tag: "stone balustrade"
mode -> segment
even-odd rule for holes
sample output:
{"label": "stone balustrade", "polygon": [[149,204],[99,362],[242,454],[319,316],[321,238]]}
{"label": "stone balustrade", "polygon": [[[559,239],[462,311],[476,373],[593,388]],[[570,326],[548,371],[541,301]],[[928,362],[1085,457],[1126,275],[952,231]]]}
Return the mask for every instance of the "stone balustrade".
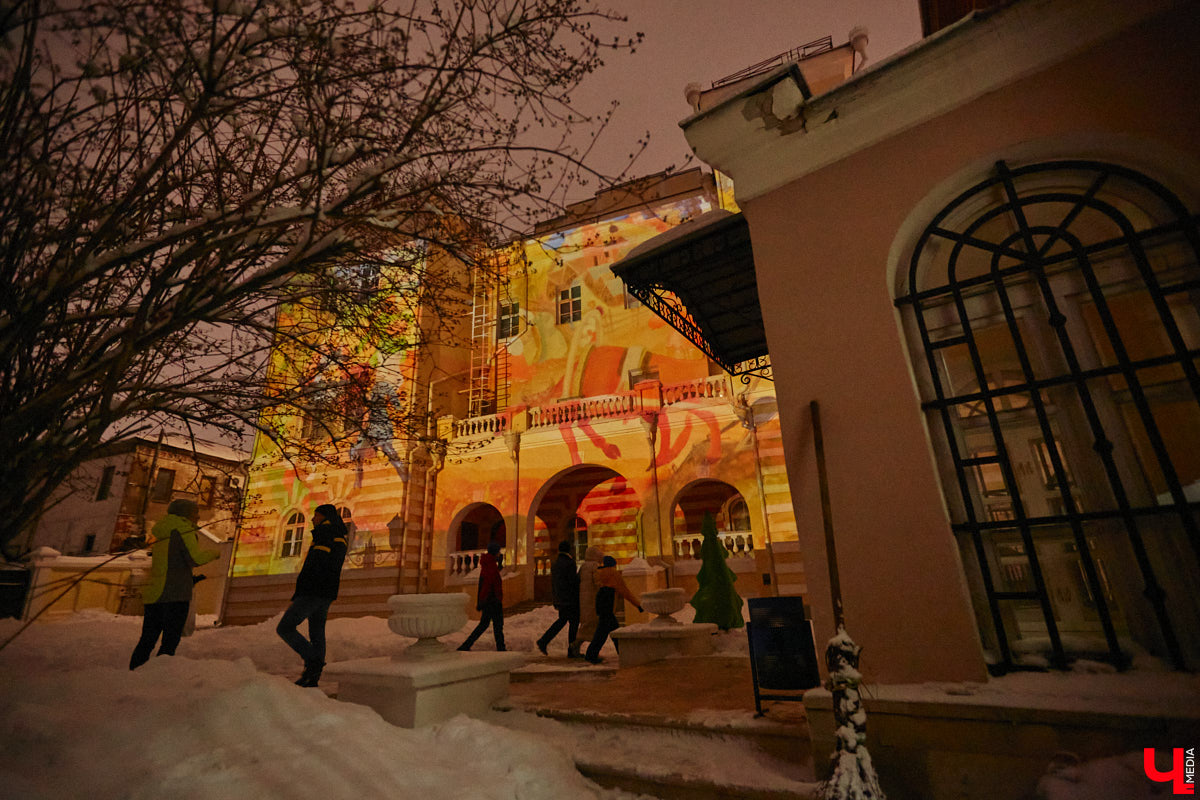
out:
{"label": "stone balustrade", "polygon": [[461,578],[466,576],[478,567],[480,559],[487,551],[482,549],[451,552],[447,555],[446,562],[447,577],[454,577]]}
{"label": "stone balustrade", "polygon": [[[732,532],[718,532],[718,537],[729,553],[731,558],[746,557],[753,557],[754,553],[753,537],[750,531],[736,531]],[[699,534],[684,534],[673,536],[673,546],[675,557],[683,560],[700,558],[702,538]]]}
{"label": "stone balustrade", "polygon": [[529,427],[533,428],[557,425],[592,419],[629,416],[639,410],[640,396],[634,393],[620,393],[569,400],[549,405],[532,408],[529,413]]}
{"label": "stone balustrade", "polygon": [[[733,402],[734,390],[727,376],[717,375],[674,384],[642,386],[639,391],[623,392],[568,400],[518,411],[527,415],[527,427],[531,430],[600,419],[617,419],[643,413],[653,413],[659,408],[686,402]],[[505,435],[513,425],[511,413],[494,414],[457,420],[445,417],[442,424],[448,425],[441,435],[459,439],[488,439]],[[654,397],[656,386],[658,397]]]}
{"label": "stone balustrade", "polygon": [[717,375],[691,381],[663,386],[661,390],[662,398],[662,405],[667,406],[689,400],[708,400],[732,398],[733,394],[728,377],[724,375]]}
{"label": "stone balustrade", "polygon": [[509,419],[507,415],[501,414],[493,414],[484,416],[472,417],[455,421],[453,430],[455,438],[493,437],[501,435],[507,430]]}

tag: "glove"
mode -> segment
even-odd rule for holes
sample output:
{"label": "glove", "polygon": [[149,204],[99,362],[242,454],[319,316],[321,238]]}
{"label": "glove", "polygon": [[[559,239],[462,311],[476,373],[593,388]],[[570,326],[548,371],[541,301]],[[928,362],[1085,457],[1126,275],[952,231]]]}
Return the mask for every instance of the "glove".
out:
{"label": "glove", "polygon": [[643,607],[639,605],[637,608],[638,612],[640,613],[644,611]]}
{"label": "glove", "polygon": [[199,582],[204,580],[208,577],[204,575],[192,575],[193,584],[199,583]]}

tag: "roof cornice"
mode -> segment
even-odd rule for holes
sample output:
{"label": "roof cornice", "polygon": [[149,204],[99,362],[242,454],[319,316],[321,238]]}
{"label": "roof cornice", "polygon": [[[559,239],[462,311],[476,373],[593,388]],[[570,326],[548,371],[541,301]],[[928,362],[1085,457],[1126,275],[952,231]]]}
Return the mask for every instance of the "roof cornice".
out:
{"label": "roof cornice", "polygon": [[803,94],[798,86],[785,87],[787,72],[777,71],[714,108],[679,123],[692,149],[702,161],[732,177],[740,205],[884,140],[1100,44],[1124,30],[1187,0],[1021,0],[989,12],[977,12],[886,60],[867,69],[830,91],[789,105]]}

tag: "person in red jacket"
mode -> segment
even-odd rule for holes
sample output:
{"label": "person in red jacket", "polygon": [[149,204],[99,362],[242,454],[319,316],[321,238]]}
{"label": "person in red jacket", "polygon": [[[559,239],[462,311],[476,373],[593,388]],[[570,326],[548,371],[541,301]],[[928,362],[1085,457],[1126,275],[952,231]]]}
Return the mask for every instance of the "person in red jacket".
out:
{"label": "person in red jacket", "polygon": [[477,626],[457,650],[469,651],[474,643],[487,628],[489,624],[493,625],[496,647],[496,651],[506,651],[503,628],[502,580],[500,570],[499,554],[501,549],[500,543],[494,541],[488,544],[487,552],[480,560],[480,576],[478,586],[477,610],[481,611],[481,617]]}

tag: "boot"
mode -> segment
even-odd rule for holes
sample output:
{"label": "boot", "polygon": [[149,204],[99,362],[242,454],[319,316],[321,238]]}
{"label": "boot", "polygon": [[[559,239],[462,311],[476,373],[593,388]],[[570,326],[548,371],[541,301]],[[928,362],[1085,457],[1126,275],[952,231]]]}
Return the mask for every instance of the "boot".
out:
{"label": "boot", "polygon": [[318,686],[319,679],[322,673],[324,662],[306,662],[304,671],[302,675],[295,683],[299,686],[307,688]]}
{"label": "boot", "polygon": [[581,649],[581,643],[575,642],[569,643],[567,654],[568,658],[582,658]]}

